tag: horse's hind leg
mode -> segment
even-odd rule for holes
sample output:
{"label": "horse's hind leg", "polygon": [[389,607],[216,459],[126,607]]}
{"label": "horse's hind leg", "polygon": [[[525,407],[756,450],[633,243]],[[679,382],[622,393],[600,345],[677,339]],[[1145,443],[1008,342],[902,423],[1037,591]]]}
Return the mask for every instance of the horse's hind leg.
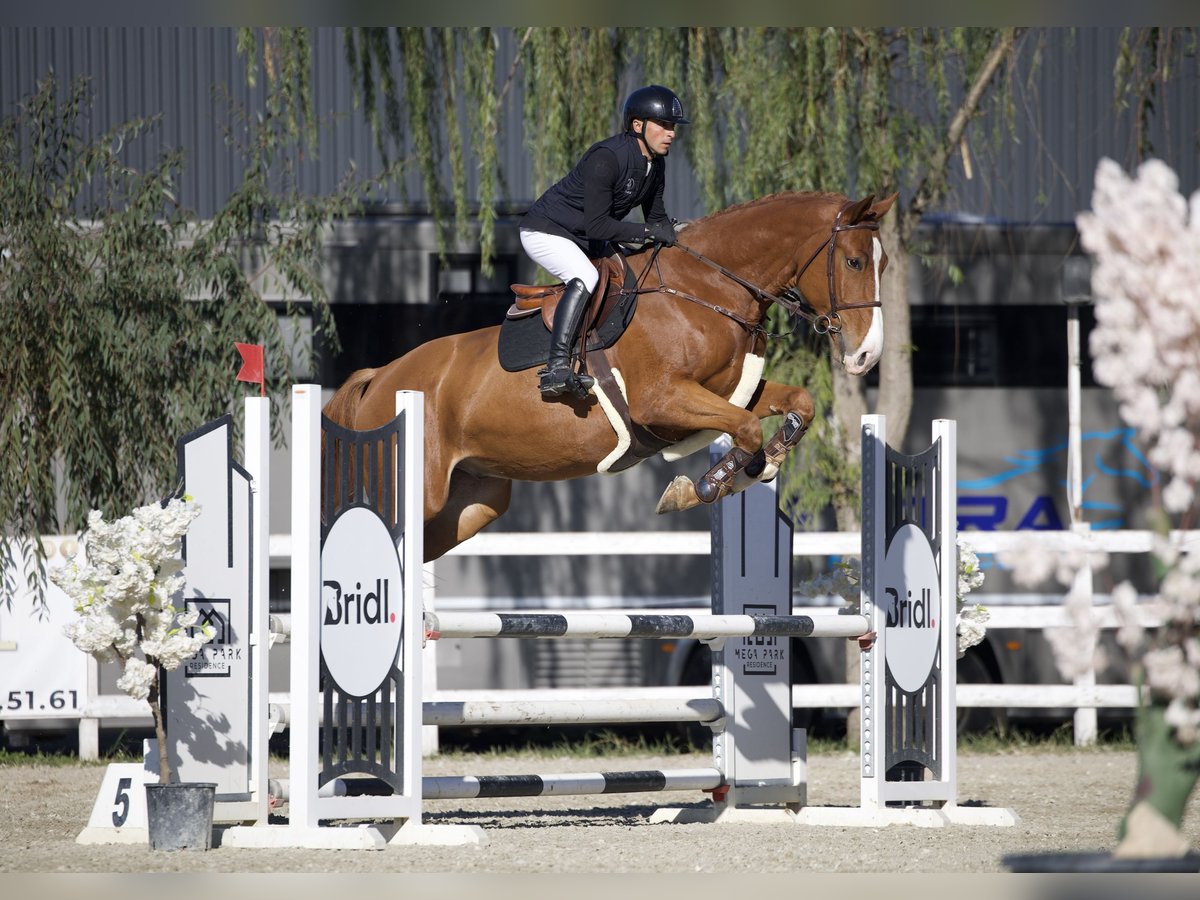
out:
{"label": "horse's hind leg", "polygon": [[447,498],[441,509],[425,523],[425,561],[436,559],[475,534],[506,511],[510,503],[512,483],[506,479],[487,476],[474,476],[456,469],[451,475]]}

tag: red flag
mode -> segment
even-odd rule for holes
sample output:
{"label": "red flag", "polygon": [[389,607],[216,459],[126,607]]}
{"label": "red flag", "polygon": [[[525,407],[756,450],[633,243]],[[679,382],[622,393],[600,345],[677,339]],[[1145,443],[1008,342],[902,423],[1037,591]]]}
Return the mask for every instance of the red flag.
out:
{"label": "red flag", "polygon": [[248,344],[235,342],[235,346],[242,358],[243,364],[235,380],[260,384],[260,394],[265,397],[265,380],[264,349],[262,345]]}

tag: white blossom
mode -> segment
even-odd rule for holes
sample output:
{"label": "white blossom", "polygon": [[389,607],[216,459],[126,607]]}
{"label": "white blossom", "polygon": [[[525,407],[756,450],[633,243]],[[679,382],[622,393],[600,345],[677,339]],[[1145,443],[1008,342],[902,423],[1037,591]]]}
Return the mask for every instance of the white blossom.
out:
{"label": "white blossom", "polygon": [[1173,699],[1182,699],[1196,696],[1200,691],[1200,672],[1188,658],[1185,646],[1173,644],[1147,651],[1142,659],[1147,685],[1151,691]]}
{"label": "white blossom", "polygon": [[958,616],[957,655],[960,659],[968,648],[981,643],[986,633],[986,624],[991,618],[987,608],[979,604],[975,604],[962,609]]}
{"label": "white blossom", "polygon": [[1118,644],[1131,654],[1140,654],[1145,635],[1144,630],[1138,618],[1137,599],[1137,591],[1130,582],[1124,581],[1112,590],[1111,597],[1119,625],[1116,634]]}
{"label": "white blossom", "polygon": [[797,591],[808,597],[831,596],[840,597],[849,608],[857,611],[860,598],[860,585],[861,573],[858,559],[849,559],[834,565],[830,571],[816,576],[812,579],[798,586]]}
{"label": "white blossom", "polygon": [[979,564],[978,558],[974,551],[959,538],[957,543],[958,555],[957,600],[961,603],[965,596],[983,583],[985,575]]}
{"label": "white blossom", "polygon": [[1163,491],[1162,498],[1163,504],[1168,512],[1179,513],[1187,511],[1191,506],[1195,497],[1195,490],[1193,484],[1184,479],[1176,477],[1171,480]]}
{"label": "white blossom", "polygon": [[[1097,168],[1091,211],[1077,217],[1082,244],[1095,260],[1092,277],[1096,324],[1089,339],[1096,379],[1113,390],[1122,417],[1146,443],[1146,458],[1162,473],[1160,499],[1163,511],[1177,519],[1197,513],[1197,484],[1200,480],[1200,191],[1187,200],[1179,192],[1179,179],[1165,163],[1153,159],[1140,166],[1134,178],[1128,177],[1117,163],[1106,159]],[[1200,553],[1183,553],[1160,539],[1153,550],[1165,572],[1154,600],[1164,609],[1165,624],[1148,635],[1138,621],[1134,588],[1122,584],[1112,593],[1119,623],[1117,641],[1141,663],[1149,691],[1169,704],[1167,716],[1179,739],[1190,743],[1200,737],[1200,645],[1196,634],[1200,602]]]}
{"label": "white blossom", "polygon": [[126,660],[123,673],[117,681],[117,686],[135,699],[147,699],[152,685],[157,677],[157,669],[152,665],[136,657]]}
{"label": "white blossom", "polygon": [[1180,698],[1174,698],[1168,704],[1165,714],[1165,720],[1167,724],[1173,727],[1180,741],[1186,744],[1194,743],[1200,736],[1200,710],[1194,705]]}
{"label": "white blossom", "polygon": [[76,646],[103,662],[119,662],[123,669],[117,686],[137,699],[146,699],[160,669],[176,669],[213,636],[210,628],[195,628],[198,614],[177,609],[174,603],[184,588],[179,557],[182,536],[199,513],[198,505],[186,500],[174,499],[163,505],[157,504],[136,508],[130,515],[107,523],[96,509],[90,513],[79,553],[65,566],[50,573],[50,577],[72,599],[77,615],[63,630]]}
{"label": "white blossom", "polygon": [[1095,614],[1090,592],[1072,591],[1065,597],[1063,605],[1068,622],[1067,627],[1049,628],[1044,631],[1045,638],[1053,653],[1057,667],[1064,676],[1073,680],[1095,669],[1103,668],[1107,660],[1098,639],[1100,631],[1098,618]]}
{"label": "white blossom", "polygon": [[1055,552],[1047,548],[1043,542],[1027,538],[1011,549],[999,551],[996,556],[998,562],[1012,573],[1015,581],[1021,586],[1032,587],[1043,583],[1048,580],[1055,574],[1058,562]]}
{"label": "white blossom", "polygon": [[1012,572],[1015,582],[1026,587],[1034,587],[1052,579],[1064,587],[1073,587],[1079,572],[1088,564],[1094,569],[1101,569],[1107,566],[1109,556],[1103,551],[1087,548],[1064,549],[1052,546],[1045,541],[1032,536],[1020,541],[1013,547],[997,554],[998,561]]}

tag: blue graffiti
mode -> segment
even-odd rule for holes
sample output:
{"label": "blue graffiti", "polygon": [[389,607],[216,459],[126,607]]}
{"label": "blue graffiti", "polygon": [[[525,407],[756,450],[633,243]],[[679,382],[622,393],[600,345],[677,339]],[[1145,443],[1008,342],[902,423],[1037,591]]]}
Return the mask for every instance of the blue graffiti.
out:
{"label": "blue graffiti", "polygon": [[[1158,476],[1134,441],[1136,431],[1130,427],[1104,431],[1089,432],[1082,435],[1081,442],[1086,451],[1089,445],[1101,444],[1107,450],[1115,440],[1128,455],[1142,465],[1143,469],[1111,467],[1102,460],[1102,449],[1091,453],[1090,462],[1096,471],[1086,477],[1082,485],[1082,509],[1099,513],[1117,513],[1112,517],[1091,521],[1092,527],[1106,529],[1119,528],[1124,524],[1123,511],[1117,504],[1087,499],[1088,490],[1098,485],[1099,476],[1132,480],[1142,489],[1149,490],[1158,482]],[[1047,448],[1023,450],[1003,459],[1009,466],[998,473],[984,478],[959,480],[958,491],[994,491],[1002,485],[1036,471],[1068,451],[1068,442],[1064,440]],[[976,528],[993,530],[1001,526],[1007,511],[1007,500],[1002,505],[996,501],[998,495],[990,494],[960,495],[960,528]],[[1050,530],[1062,528],[1062,519],[1050,496],[1039,496],[1018,523],[1016,529]],[[964,516],[961,511],[964,502],[969,507],[992,507],[981,512],[969,512]]]}
{"label": "blue graffiti", "polygon": [[[986,478],[958,481],[959,490],[985,490],[994,488],[1006,482],[1039,469],[1054,457],[1068,452],[1068,442],[1065,440],[1048,448],[1018,451],[1014,456],[1005,457],[1005,461],[1011,464],[1011,468]],[[1107,442],[1117,440],[1131,456],[1146,466],[1149,476],[1128,469],[1120,470],[1111,469],[1103,464],[1099,451],[1092,457],[1093,463],[1102,474],[1132,478],[1146,488],[1157,482],[1157,475],[1133,440],[1136,430],[1131,428],[1122,428],[1109,431],[1084,433],[1081,437],[1081,443],[1086,446],[1091,441]],[[1095,476],[1091,476],[1084,482],[1084,490],[1094,480]]]}
{"label": "blue graffiti", "polygon": [[[1119,504],[1086,498],[1090,489],[1099,487],[1104,478],[1129,479],[1143,490],[1150,490],[1158,481],[1158,475],[1134,443],[1135,429],[1122,428],[1114,430],[1089,432],[1082,435],[1082,444],[1086,452],[1098,444],[1103,445],[1086,457],[1095,471],[1086,476],[1081,486],[1082,510],[1092,513],[1088,518],[1092,529],[1115,529],[1124,526],[1126,512]],[[958,526],[960,531],[1003,529],[1009,516],[1010,498],[996,491],[1002,486],[1040,469],[1068,452],[1068,441],[1063,441],[1046,448],[1020,451],[1004,458],[1007,468],[989,477],[958,480]],[[1014,530],[1061,530],[1064,521],[1052,496],[1037,495],[1027,510],[1021,513]],[[1143,468],[1115,468],[1103,462],[1102,451],[1110,450],[1114,441]],[[983,568],[992,568],[994,561],[981,559]],[[1059,481],[1065,495],[1067,483]]]}

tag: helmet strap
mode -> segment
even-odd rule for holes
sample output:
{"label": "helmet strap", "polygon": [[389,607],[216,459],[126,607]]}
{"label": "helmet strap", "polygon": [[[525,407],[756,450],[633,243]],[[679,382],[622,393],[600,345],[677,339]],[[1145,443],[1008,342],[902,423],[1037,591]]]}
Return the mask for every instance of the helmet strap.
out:
{"label": "helmet strap", "polygon": [[[659,156],[649,145],[645,138],[645,131],[648,119],[641,119],[643,126],[641,132],[633,131],[635,136],[645,149],[649,156],[651,162]],[[630,126],[632,131],[632,120]]]}

